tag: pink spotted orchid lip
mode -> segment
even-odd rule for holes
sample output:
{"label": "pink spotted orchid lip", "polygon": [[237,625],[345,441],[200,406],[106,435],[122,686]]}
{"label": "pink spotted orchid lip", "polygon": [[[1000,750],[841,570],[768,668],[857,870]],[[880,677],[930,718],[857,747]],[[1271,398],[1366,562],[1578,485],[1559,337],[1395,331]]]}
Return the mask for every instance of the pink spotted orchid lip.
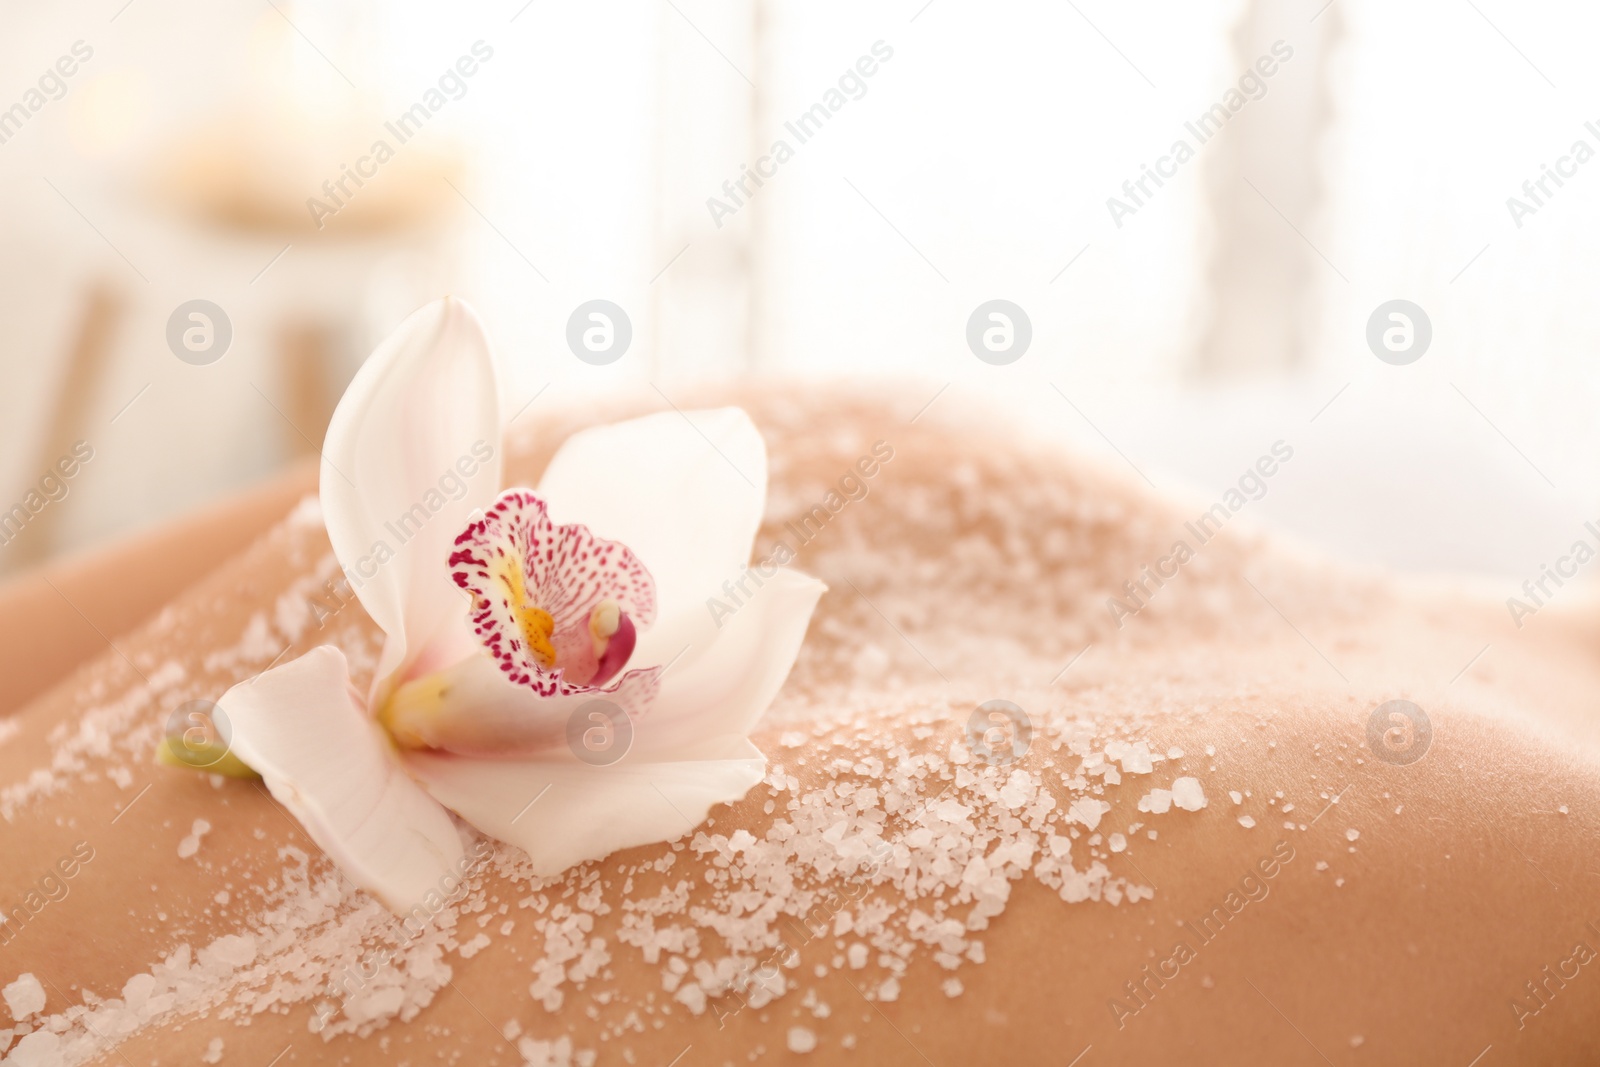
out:
{"label": "pink spotted orchid lip", "polygon": [[605,684],[618,675],[634,649],[638,627],[649,628],[656,615],[656,586],[647,568],[626,545],[598,538],[584,524],[553,525],[545,502],[530,490],[510,489],[502,492],[483,517],[471,523],[457,538],[448,564],[455,584],[472,595],[472,632],[512,683],[530,688],[543,697],[605,692],[633,715],[640,714],[653,694],[660,667],[628,672],[610,689]]}

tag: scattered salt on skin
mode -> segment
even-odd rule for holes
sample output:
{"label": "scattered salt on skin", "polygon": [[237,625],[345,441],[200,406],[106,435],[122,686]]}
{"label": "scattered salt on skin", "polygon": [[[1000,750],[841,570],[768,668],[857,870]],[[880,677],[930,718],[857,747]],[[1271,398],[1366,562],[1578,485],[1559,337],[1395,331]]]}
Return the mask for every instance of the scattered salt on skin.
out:
{"label": "scattered salt on skin", "polygon": [[942,984],[943,991],[948,998],[954,998],[960,996],[964,991],[964,986],[960,979],[952,977],[945,980]]}
{"label": "scattered salt on skin", "polygon": [[1242,804],[1244,798],[1240,792],[1236,790],[1229,791],[1229,797],[1236,806]]}
{"label": "scattered salt on skin", "polygon": [[1360,835],[1359,830],[1352,828],[1346,830],[1346,834],[1345,835],[1348,841],[1353,842],[1359,839]]}
{"label": "scattered salt on skin", "polygon": [[208,1044],[207,1049],[201,1058],[204,1063],[215,1064],[221,1061],[223,1054],[224,1042],[221,1037],[211,1038]]}
{"label": "scattered salt on skin", "polygon": [[211,825],[206,819],[195,819],[192,825],[190,833],[180,841],[177,850],[178,858],[187,859],[192,857],[198,852],[202,837],[211,830]]}
{"label": "scattered salt on skin", "polygon": [[149,750],[155,745],[160,727],[150,709],[170,696],[188,678],[184,666],[174,660],[158,665],[151,661],[142,676],[126,683],[117,697],[82,712],[71,731],[66,723],[59,724],[49,737],[52,747],[50,766],[36,768],[25,780],[0,788],[0,819],[10,822],[21,807],[33,801],[62,792],[89,769],[90,760],[105,760],[114,756],[112,740],[120,737],[123,753],[136,751],[147,760]]}
{"label": "scattered salt on skin", "polygon": [[1125,836],[1120,833],[1113,833],[1109,836],[1108,843],[1109,850],[1113,853],[1120,853],[1126,850],[1127,844]]}
{"label": "scattered salt on skin", "polygon": [[[136,1026],[209,1012],[209,1019],[242,1019],[320,1000],[333,1010],[318,1033],[367,1035],[392,1021],[411,1021],[451,979],[450,953],[471,956],[486,945],[485,920],[516,907],[518,936],[505,955],[523,961],[523,978],[548,1010],[618,1003],[629,1012],[601,1040],[664,1025],[660,1016],[691,1014],[742,988],[735,979],[770,957],[837,884],[868,891],[832,915],[822,959],[868,973],[853,977],[870,999],[895,1000],[914,958],[930,958],[948,970],[985,961],[984,929],[1003,912],[1014,883],[1031,875],[1070,902],[1129,903],[1151,898],[1151,889],[1113,876],[1085,840],[1113,809],[1135,799],[1110,788],[1183,753],[1151,754],[1148,742],[1099,738],[1087,714],[1034,710],[1035,744],[1025,768],[985,768],[959,741],[942,748],[952,718],[950,704],[932,685],[897,702],[879,692],[839,697],[838,722],[883,721],[828,742],[810,722],[828,702],[791,684],[768,719],[789,726],[785,715],[807,715],[806,730],[785,730],[773,756],[807,769],[771,767],[770,796],[750,798],[772,817],[758,835],[707,824],[638,865],[588,864],[552,881],[536,879],[513,855],[496,861],[493,890],[470,882],[466,898],[445,908],[416,942],[394,942],[392,919],[364,895],[353,893],[321,858],[287,857],[282,874],[272,869],[250,915],[236,927],[249,941],[216,942],[195,952],[187,946],[129,981],[120,1011],[132,1011]],[[315,582],[296,581],[268,617],[252,616],[234,656],[242,664],[269,624],[291,637],[312,624],[306,601],[333,571],[323,547]],[[607,985],[612,958],[626,952],[657,966],[675,988],[631,1003]],[[841,665],[870,651],[895,684],[922,666],[865,641],[852,628],[847,640],[809,641],[804,655],[823,663],[838,643]],[[518,1029],[519,1051],[530,1064],[593,1064],[596,1054],[575,1049],[570,1038],[534,1042]],[[1139,810],[1156,814],[1206,807],[1199,781],[1190,777],[1142,798]],[[797,960],[767,985],[742,990],[752,1011],[792,992],[798,997],[815,959]],[[91,1050],[87,1030],[121,1018],[97,1009],[57,1020],[61,1043]],[[342,975],[368,974],[374,946],[395,952],[386,966],[343,1000],[328,993]],[[372,669],[377,643],[363,634],[346,649],[357,674]],[[973,558],[957,557],[949,565],[994,572],[983,538],[970,538]],[[898,619],[911,595],[867,586],[879,606]],[[704,863],[692,880],[673,881],[675,852],[696,853]],[[344,645],[360,611],[351,611],[315,637]],[[885,722],[931,744],[912,749],[886,738]],[[166,693],[125,717],[158,722]],[[125,729],[127,751],[142,760],[152,739]],[[322,535],[313,497],[298,522]],[[599,917],[614,913],[623,920],[615,933],[597,928]],[[649,890],[632,888],[634,873],[652,876]],[[1126,848],[1126,837],[1108,833],[1109,849]],[[941,983],[947,996],[962,983],[952,975]],[[819,629],[844,623],[819,615]]]}
{"label": "scattered salt on skin", "polygon": [[1256,824],[1255,819],[1248,815],[1242,815],[1238,817],[1238,821],[1241,826],[1248,829],[1253,828]]}
{"label": "scattered salt on skin", "polygon": [[3,996],[14,1020],[21,1022],[43,1010],[46,1000],[46,995],[42,985],[33,973],[25,973],[3,988]]}
{"label": "scattered salt on skin", "polygon": [[815,1050],[817,1043],[816,1035],[808,1028],[799,1026],[789,1027],[787,1038],[787,1047],[790,1052],[800,1054],[810,1053]]}

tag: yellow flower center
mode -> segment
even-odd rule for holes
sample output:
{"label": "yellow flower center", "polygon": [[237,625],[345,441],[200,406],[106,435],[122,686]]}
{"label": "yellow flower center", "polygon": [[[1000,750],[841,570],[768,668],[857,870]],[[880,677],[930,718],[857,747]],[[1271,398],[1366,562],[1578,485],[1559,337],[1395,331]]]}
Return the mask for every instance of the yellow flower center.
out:
{"label": "yellow flower center", "polygon": [[546,670],[553,668],[556,661],[556,653],[552,639],[555,627],[552,616],[532,602],[527,590],[523,561],[519,555],[509,553],[495,559],[489,566],[491,577],[505,588],[525,644],[533,658]]}

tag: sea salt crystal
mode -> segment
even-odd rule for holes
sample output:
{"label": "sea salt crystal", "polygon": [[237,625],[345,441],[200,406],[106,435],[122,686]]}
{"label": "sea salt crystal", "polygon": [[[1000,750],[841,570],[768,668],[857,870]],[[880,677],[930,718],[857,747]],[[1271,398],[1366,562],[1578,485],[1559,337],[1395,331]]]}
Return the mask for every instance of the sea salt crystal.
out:
{"label": "sea salt crystal", "polygon": [[1105,746],[1106,758],[1120,763],[1123,772],[1133,774],[1149,774],[1153,768],[1152,755],[1146,742],[1142,741],[1131,743],[1112,741]]}
{"label": "sea salt crystal", "polygon": [[1242,805],[1243,797],[1239,791],[1235,790],[1231,790],[1229,793],[1229,797],[1235,805]]}
{"label": "sea salt crystal", "polygon": [[866,966],[868,958],[868,949],[866,945],[858,942],[849,946],[847,953],[849,965],[852,969],[861,969]]}
{"label": "sea salt crystal", "polygon": [[1112,833],[1108,840],[1110,851],[1114,853],[1120,853],[1126,850],[1127,844],[1125,836],[1120,833]]}
{"label": "sea salt crystal", "polygon": [[13,1019],[19,1022],[43,1010],[46,1000],[46,995],[41,983],[32,973],[25,973],[3,988],[3,996],[11,1012]]}
{"label": "sea salt crystal", "polygon": [[999,792],[999,797],[1008,809],[1014,810],[1024,805],[1036,795],[1037,787],[1031,775],[1026,770],[1018,769],[1012,772],[1006,784]]}
{"label": "sea salt crystal", "polygon": [[1238,817],[1239,824],[1245,828],[1253,828],[1256,824],[1254,818],[1248,815],[1242,815]]}
{"label": "sea salt crystal", "polygon": [[1186,776],[1174,781],[1172,791],[1172,801],[1179,808],[1190,811],[1197,811],[1207,807],[1207,801],[1198,779]]}
{"label": "sea salt crystal", "polygon": [[960,996],[964,991],[963,983],[957,978],[952,977],[945,980],[942,984],[943,991],[948,998],[954,998]]}
{"label": "sea salt crystal", "polygon": [[257,949],[255,938],[250,935],[223,935],[200,950],[196,955],[197,965],[207,972],[225,974],[250,964],[256,959]]}
{"label": "sea salt crystal", "polygon": [[787,1036],[787,1047],[790,1052],[799,1054],[810,1053],[816,1048],[817,1040],[814,1032],[807,1028],[799,1026],[789,1028]]}
{"label": "sea salt crystal", "polygon": [[707,998],[705,992],[696,982],[690,981],[680,987],[674,995],[673,999],[682,1004],[694,1015],[701,1015],[706,1011]]}
{"label": "sea salt crystal", "polygon": [[208,1043],[207,1049],[201,1058],[204,1063],[215,1064],[220,1062],[223,1054],[224,1042],[221,1037],[213,1037]]}
{"label": "sea salt crystal", "polygon": [[1166,789],[1156,788],[1138,801],[1138,811],[1163,814],[1169,811],[1173,800],[1173,793]]}
{"label": "sea salt crystal", "polygon": [[798,731],[784,731],[780,737],[780,745],[786,748],[798,748],[803,746],[807,743],[808,739],[807,735]]}
{"label": "sea salt crystal", "polygon": [[6,1062],[24,1067],[60,1067],[68,1062],[63,1056],[61,1050],[61,1038],[53,1032],[41,1030],[27,1035],[10,1050],[10,1054]]}
{"label": "sea salt crystal", "polygon": [[202,837],[211,830],[211,825],[206,819],[195,819],[192,825],[190,834],[182,839],[178,845],[177,854],[180,859],[191,858],[198,852]]}
{"label": "sea salt crystal", "polygon": [[1360,835],[1359,830],[1352,828],[1346,830],[1346,835],[1347,840],[1353,842],[1359,839]]}
{"label": "sea salt crystal", "polygon": [[576,1062],[571,1037],[563,1036],[551,1042],[537,1040],[524,1035],[517,1043],[517,1051],[524,1057],[525,1067],[571,1067]]}
{"label": "sea salt crystal", "polygon": [[1069,820],[1081,823],[1091,830],[1096,829],[1103,815],[1111,810],[1111,805],[1105,801],[1090,797],[1078,797],[1068,809]]}

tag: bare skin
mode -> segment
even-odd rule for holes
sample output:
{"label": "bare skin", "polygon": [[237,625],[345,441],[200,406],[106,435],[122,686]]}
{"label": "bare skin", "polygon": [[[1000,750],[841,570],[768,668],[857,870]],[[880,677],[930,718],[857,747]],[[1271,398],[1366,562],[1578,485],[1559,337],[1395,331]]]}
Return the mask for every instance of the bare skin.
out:
{"label": "bare skin", "polygon": [[[892,526],[912,486],[937,482],[956,460],[948,435],[915,433],[880,416],[899,453],[870,497],[850,507],[796,563],[831,581],[788,695],[791,710],[838,681],[897,706],[895,672],[935,689],[953,710],[935,735],[918,739],[895,712],[838,732],[840,745],[859,748],[862,732],[936,750],[949,746],[975,702],[1010,693],[1030,711],[1082,713],[1109,727],[1137,721],[1154,747],[1179,746],[1209,805],[1149,821],[1161,834],[1106,860],[1114,873],[1156,889],[1148,902],[1071,904],[1025,877],[983,936],[988,962],[960,967],[963,994],[950,999],[939,986],[950,974],[919,954],[895,1002],[869,1002],[857,990],[875,970],[810,972],[838,951],[831,935],[799,944],[799,971],[832,1013],[816,1019],[793,993],[763,1008],[655,1015],[664,1024],[603,1042],[579,990],[553,1015],[529,1000],[530,965],[541,949],[519,929],[469,959],[451,957],[452,980],[416,1018],[366,1038],[311,1035],[309,1003],[254,1017],[249,1027],[193,1016],[130,1037],[100,1062],[192,1062],[220,1035],[228,1063],[423,1062],[521,1063],[499,1029],[511,1018],[536,1037],[567,1033],[606,1062],[670,1063],[789,1062],[785,1032],[802,1021],[819,1039],[811,1060],[902,1064],[1073,1063],[1473,1063],[1549,1063],[1586,1062],[1600,1056],[1600,979],[1587,964],[1562,983],[1550,979],[1581,941],[1600,947],[1600,872],[1594,863],[1600,818],[1590,698],[1600,681],[1589,606],[1555,605],[1515,631],[1501,605],[1437,589],[1402,591],[1385,582],[1296,560],[1230,531],[1207,549],[1210,571],[1184,574],[1119,629],[1108,621],[1103,598],[1169,542],[1181,520],[1148,501],[1083,529],[1067,552],[1121,553],[1080,611],[1062,610],[1055,642],[1019,624],[1018,642],[1040,641],[1059,668],[1087,643],[1094,647],[1052,684],[1020,683],[982,656],[965,656],[937,626],[890,628],[895,589],[867,574],[834,571],[869,536],[883,546],[916,538]],[[29,970],[49,982],[51,1012],[90,990],[109,997],[178,939],[196,943],[242,928],[256,903],[249,882],[273,876],[281,845],[315,848],[259,787],[146,767],[128,790],[99,779],[35,801],[9,825],[0,901],[15,901],[79,840],[94,846],[70,888],[0,951],[6,979]],[[194,608],[176,634],[132,636],[118,647],[146,672],[145,649],[179,647],[190,664],[235,640],[243,610],[212,605],[223,592],[241,604],[269,603],[294,569],[271,538],[187,600]],[[1406,766],[1376,758],[1366,732],[1373,707],[1399,696],[1424,705],[1435,732],[1425,757]],[[72,685],[23,712],[21,733],[0,747],[0,783],[18,782],[49,759],[44,734],[79,714]],[[764,785],[711,817],[717,831],[763,833],[785,801]],[[661,967],[615,951],[605,985],[638,1004],[661,990]],[[893,651],[891,677],[853,677],[839,666],[865,634]],[[1141,819],[1135,804],[1156,780],[1127,779],[1105,791],[1116,826]],[[1254,897],[1208,941],[1194,930],[1250,874]],[[755,741],[805,783],[821,784],[821,758],[794,767],[775,721]],[[225,857],[225,869],[175,859],[174,848],[198,816],[212,823],[200,857]],[[607,900],[623,899],[619,872],[665,853],[653,845],[603,860]],[[111,652],[74,685],[137,682],[133,667]],[[949,592],[952,612],[970,618],[979,600],[1026,595],[1001,589]],[[847,449],[806,460],[826,481],[855,455]],[[699,884],[704,864],[683,851],[669,878]],[[1074,486],[1132,496],[1093,475],[1061,473]],[[1053,752],[1042,737],[1021,764],[1038,771]],[[513,901],[526,891],[489,877],[488,896]],[[354,605],[329,626],[368,627]],[[1179,966],[1164,964],[1182,939],[1195,953]],[[598,920],[595,933],[615,943],[614,915]],[[1544,1006],[1524,985],[1544,982]],[[640,875],[633,897],[657,888]],[[196,678],[201,690],[229,679]],[[213,900],[230,883],[230,905]]]}

